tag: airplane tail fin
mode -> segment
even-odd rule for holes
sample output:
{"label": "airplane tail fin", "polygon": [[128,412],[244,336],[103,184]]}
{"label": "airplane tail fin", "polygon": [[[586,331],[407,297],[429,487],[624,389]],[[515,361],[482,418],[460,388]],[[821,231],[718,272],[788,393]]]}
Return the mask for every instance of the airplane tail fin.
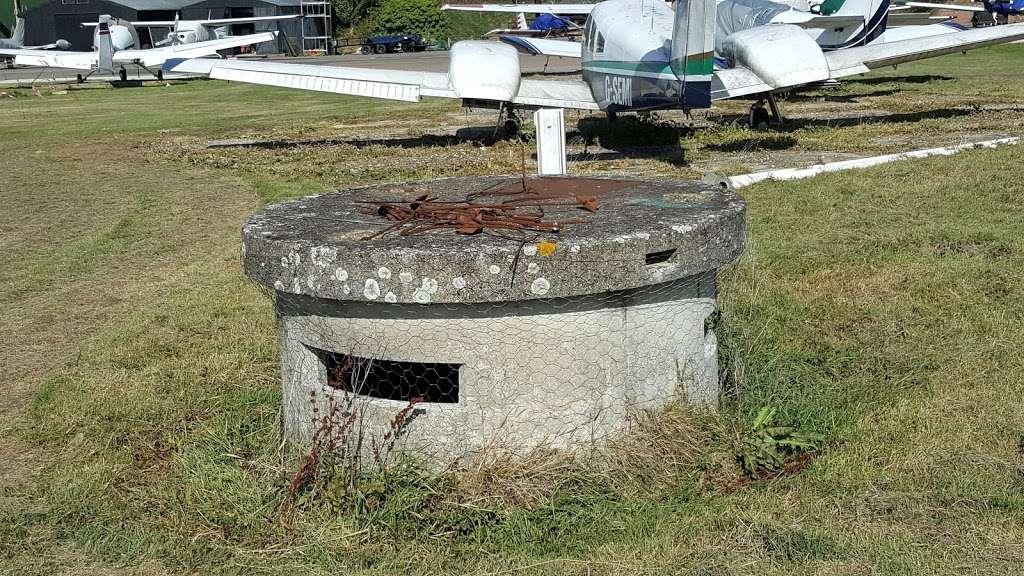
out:
{"label": "airplane tail fin", "polygon": [[24,19],[19,15],[15,17],[15,24],[11,34],[11,41],[18,46],[24,46],[25,40],[25,30]]}
{"label": "airplane tail fin", "polygon": [[113,70],[113,48],[111,39],[109,23],[110,15],[101,15],[99,18],[97,34],[98,36],[98,43],[97,47],[98,53],[98,68],[101,70]]}
{"label": "airplane tail fin", "polygon": [[25,36],[25,27],[22,12],[20,0],[14,0],[13,4],[14,16],[14,26],[10,38],[12,42],[18,46],[24,46]]}
{"label": "airplane tail fin", "polygon": [[717,0],[676,0],[672,40],[671,44],[670,65],[673,73],[682,83],[681,102],[683,109],[698,108],[709,108],[711,104],[711,81],[713,72],[714,52],[714,37]]}
{"label": "airplane tail fin", "polygon": [[849,46],[864,45],[881,35],[886,30],[891,0],[826,0],[816,7],[816,11],[823,15],[848,16],[858,16],[864,19],[864,26],[854,37],[857,41]]}

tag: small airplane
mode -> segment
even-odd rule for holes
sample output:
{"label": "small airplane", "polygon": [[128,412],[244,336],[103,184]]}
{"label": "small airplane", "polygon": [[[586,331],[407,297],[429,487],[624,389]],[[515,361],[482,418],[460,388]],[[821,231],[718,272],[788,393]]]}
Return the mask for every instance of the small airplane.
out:
{"label": "small airplane", "polygon": [[[827,0],[820,2],[805,0],[718,0],[716,7],[716,38],[721,40],[738,31],[771,24],[790,24],[800,27],[826,51],[865,45],[875,41],[899,40],[943,34],[963,29],[947,24],[948,18],[934,19],[927,14],[892,14],[893,7],[890,0]],[[546,14],[556,9],[561,13],[579,15],[588,14],[599,4],[470,4],[466,5],[445,5],[441,9],[483,12],[509,12],[515,10],[523,10]],[[498,38],[525,53],[566,57],[580,57],[580,47],[556,40],[518,38],[507,35]],[[896,26],[908,28],[883,38],[888,28]],[[721,51],[720,42],[716,47],[717,52]],[[901,6],[897,10],[907,9]]]}
{"label": "small airplane", "polygon": [[511,29],[493,29],[482,36],[486,38],[491,38],[503,35],[543,38],[556,36],[561,37],[577,36],[583,28],[570,18],[551,14],[540,14],[531,22],[527,23],[525,15],[519,12],[516,20],[517,28]]}
{"label": "small airplane", "polygon": [[[301,18],[302,14],[240,18],[234,18],[199,20],[181,20],[176,13],[174,21],[115,21],[110,23],[111,42],[116,50],[123,50],[139,47],[137,32],[132,28],[164,28],[169,30],[165,38],[153,43],[153,47],[190,44],[230,37],[230,26],[243,24],[295,20]],[[97,22],[82,23],[82,27],[97,27]],[[94,49],[98,44],[98,27],[94,37]]]}
{"label": "small airplane", "polygon": [[[993,25],[1000,25],[1008,23],[1008,17],[1024,15],[1024,0],[1008,0],[998,1],[982,0],[976,1],[972,5],[951,3],[947,4],[943,3],[920,2],[912,1],[902,4],[911,7],[968,12],[972,13],[972,20],[976,26]],[[978,17],[984,14],[991,19],[986,21]]]}
{"label": "small airplane", "polygon": [[[191,58],[217,55],[217,51],[225,49],[276,40],[277,32],[267,32],[182,45],[165,46],[160,48],[118,50],[112,45],[109,25],[110,15],[99,16],[98,29],[98,42],[95,52],[58,52],[34,49],[0,49],[0,56],[13,56],[15,65],[48,67],[87,70],[87,75],[78,74],[77,80],[81,83],[96,71],[115,72],[115,65],[121,81],[128,79],[125,64],[135,64],[152,73],[159,79],[163,79],[163,70],[158,68],[170,59]],[[152,72],[151,68],[157,68],[156,72]]]}
{"label": "small airplane", "polygon": [[54,43],[45,45],[29,46],[24,46],[25,36],[25,22],[22,15],[20,0],[14,0],[13,6],[14,10],[15,25],[12,31],[10,39],[0,39],[0,49],[25,49],[48,50],[52,49],[63,50],[68,50],[71,46],[69,42],[60,38]]}
{"label": "small airplane", "polygon": [[455,43],[451,49],[448,73],[436,73],[233,60],[173,59],[165,63],[164,70],[203,74],[215,79],[414,102],[425,96],[461,99],[468,106],[499,107],[507,128],[516,107],[543,107],[603,111],[613,118],[619,112],[670,109],[690,110],[710,107],[713,100],[750,96],[767,98],[778,116],[772,95],[778,91],[817,86],[877,68],[1024,39],[1024,23],[826,51],[800,27],[790,24],[776,24],[743,29],[720,40],[716,62],[716,0],[677,0],[675,10],[660,0],[607,0],[590,8],[581,43],[582,79],[541,80],[521,77],[518,53],[513,47],[497,42],[474,40]]}

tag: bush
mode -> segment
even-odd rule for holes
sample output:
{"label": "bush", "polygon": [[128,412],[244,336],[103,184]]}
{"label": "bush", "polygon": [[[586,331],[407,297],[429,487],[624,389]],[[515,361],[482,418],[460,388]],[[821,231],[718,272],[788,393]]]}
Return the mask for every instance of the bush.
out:
{"label": "bush", "polygon": [[348,28],[350,29],[363,20],[368,14],[371,4],[371,0],[331,0],[333,10],[335,26],[338,28]]}
{"label": "bush", "polygon": [[448,20],[445,13],[441,12],[435,0],[381,0],[380,4],[373,17],[373,33],[378,34],[418,34],[428,41],[443,41],[447,39],[448,25]]}

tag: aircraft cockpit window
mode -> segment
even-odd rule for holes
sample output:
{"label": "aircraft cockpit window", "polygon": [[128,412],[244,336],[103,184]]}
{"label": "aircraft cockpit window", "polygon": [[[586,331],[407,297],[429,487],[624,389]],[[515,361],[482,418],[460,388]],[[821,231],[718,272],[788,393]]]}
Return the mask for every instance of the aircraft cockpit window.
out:
{"label": "aircraft cockpit window", "polygon": [[605,46],[605,40],[602,33],[598,33],[597,37],[596,52],[599,53],[603,53]]}

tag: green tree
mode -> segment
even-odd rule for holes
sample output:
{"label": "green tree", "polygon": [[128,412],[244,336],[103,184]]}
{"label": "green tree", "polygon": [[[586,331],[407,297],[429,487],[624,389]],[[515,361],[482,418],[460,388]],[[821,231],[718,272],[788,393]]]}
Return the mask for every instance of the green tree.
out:
{"label": "green tree", "polygon": [[375,34],[418,34],[428,41],[445,41],[448,34],[448,19],[445,13],[441,12],[435,0],[381,0],[373,18],[373,30]]}
{"label": "green tree", "polygon": [[334,23],[337,28],[346,28],[351,29],[366,18],[369,12],[371,5],[371,0],[332,0],[332,5],[334,17]]}

